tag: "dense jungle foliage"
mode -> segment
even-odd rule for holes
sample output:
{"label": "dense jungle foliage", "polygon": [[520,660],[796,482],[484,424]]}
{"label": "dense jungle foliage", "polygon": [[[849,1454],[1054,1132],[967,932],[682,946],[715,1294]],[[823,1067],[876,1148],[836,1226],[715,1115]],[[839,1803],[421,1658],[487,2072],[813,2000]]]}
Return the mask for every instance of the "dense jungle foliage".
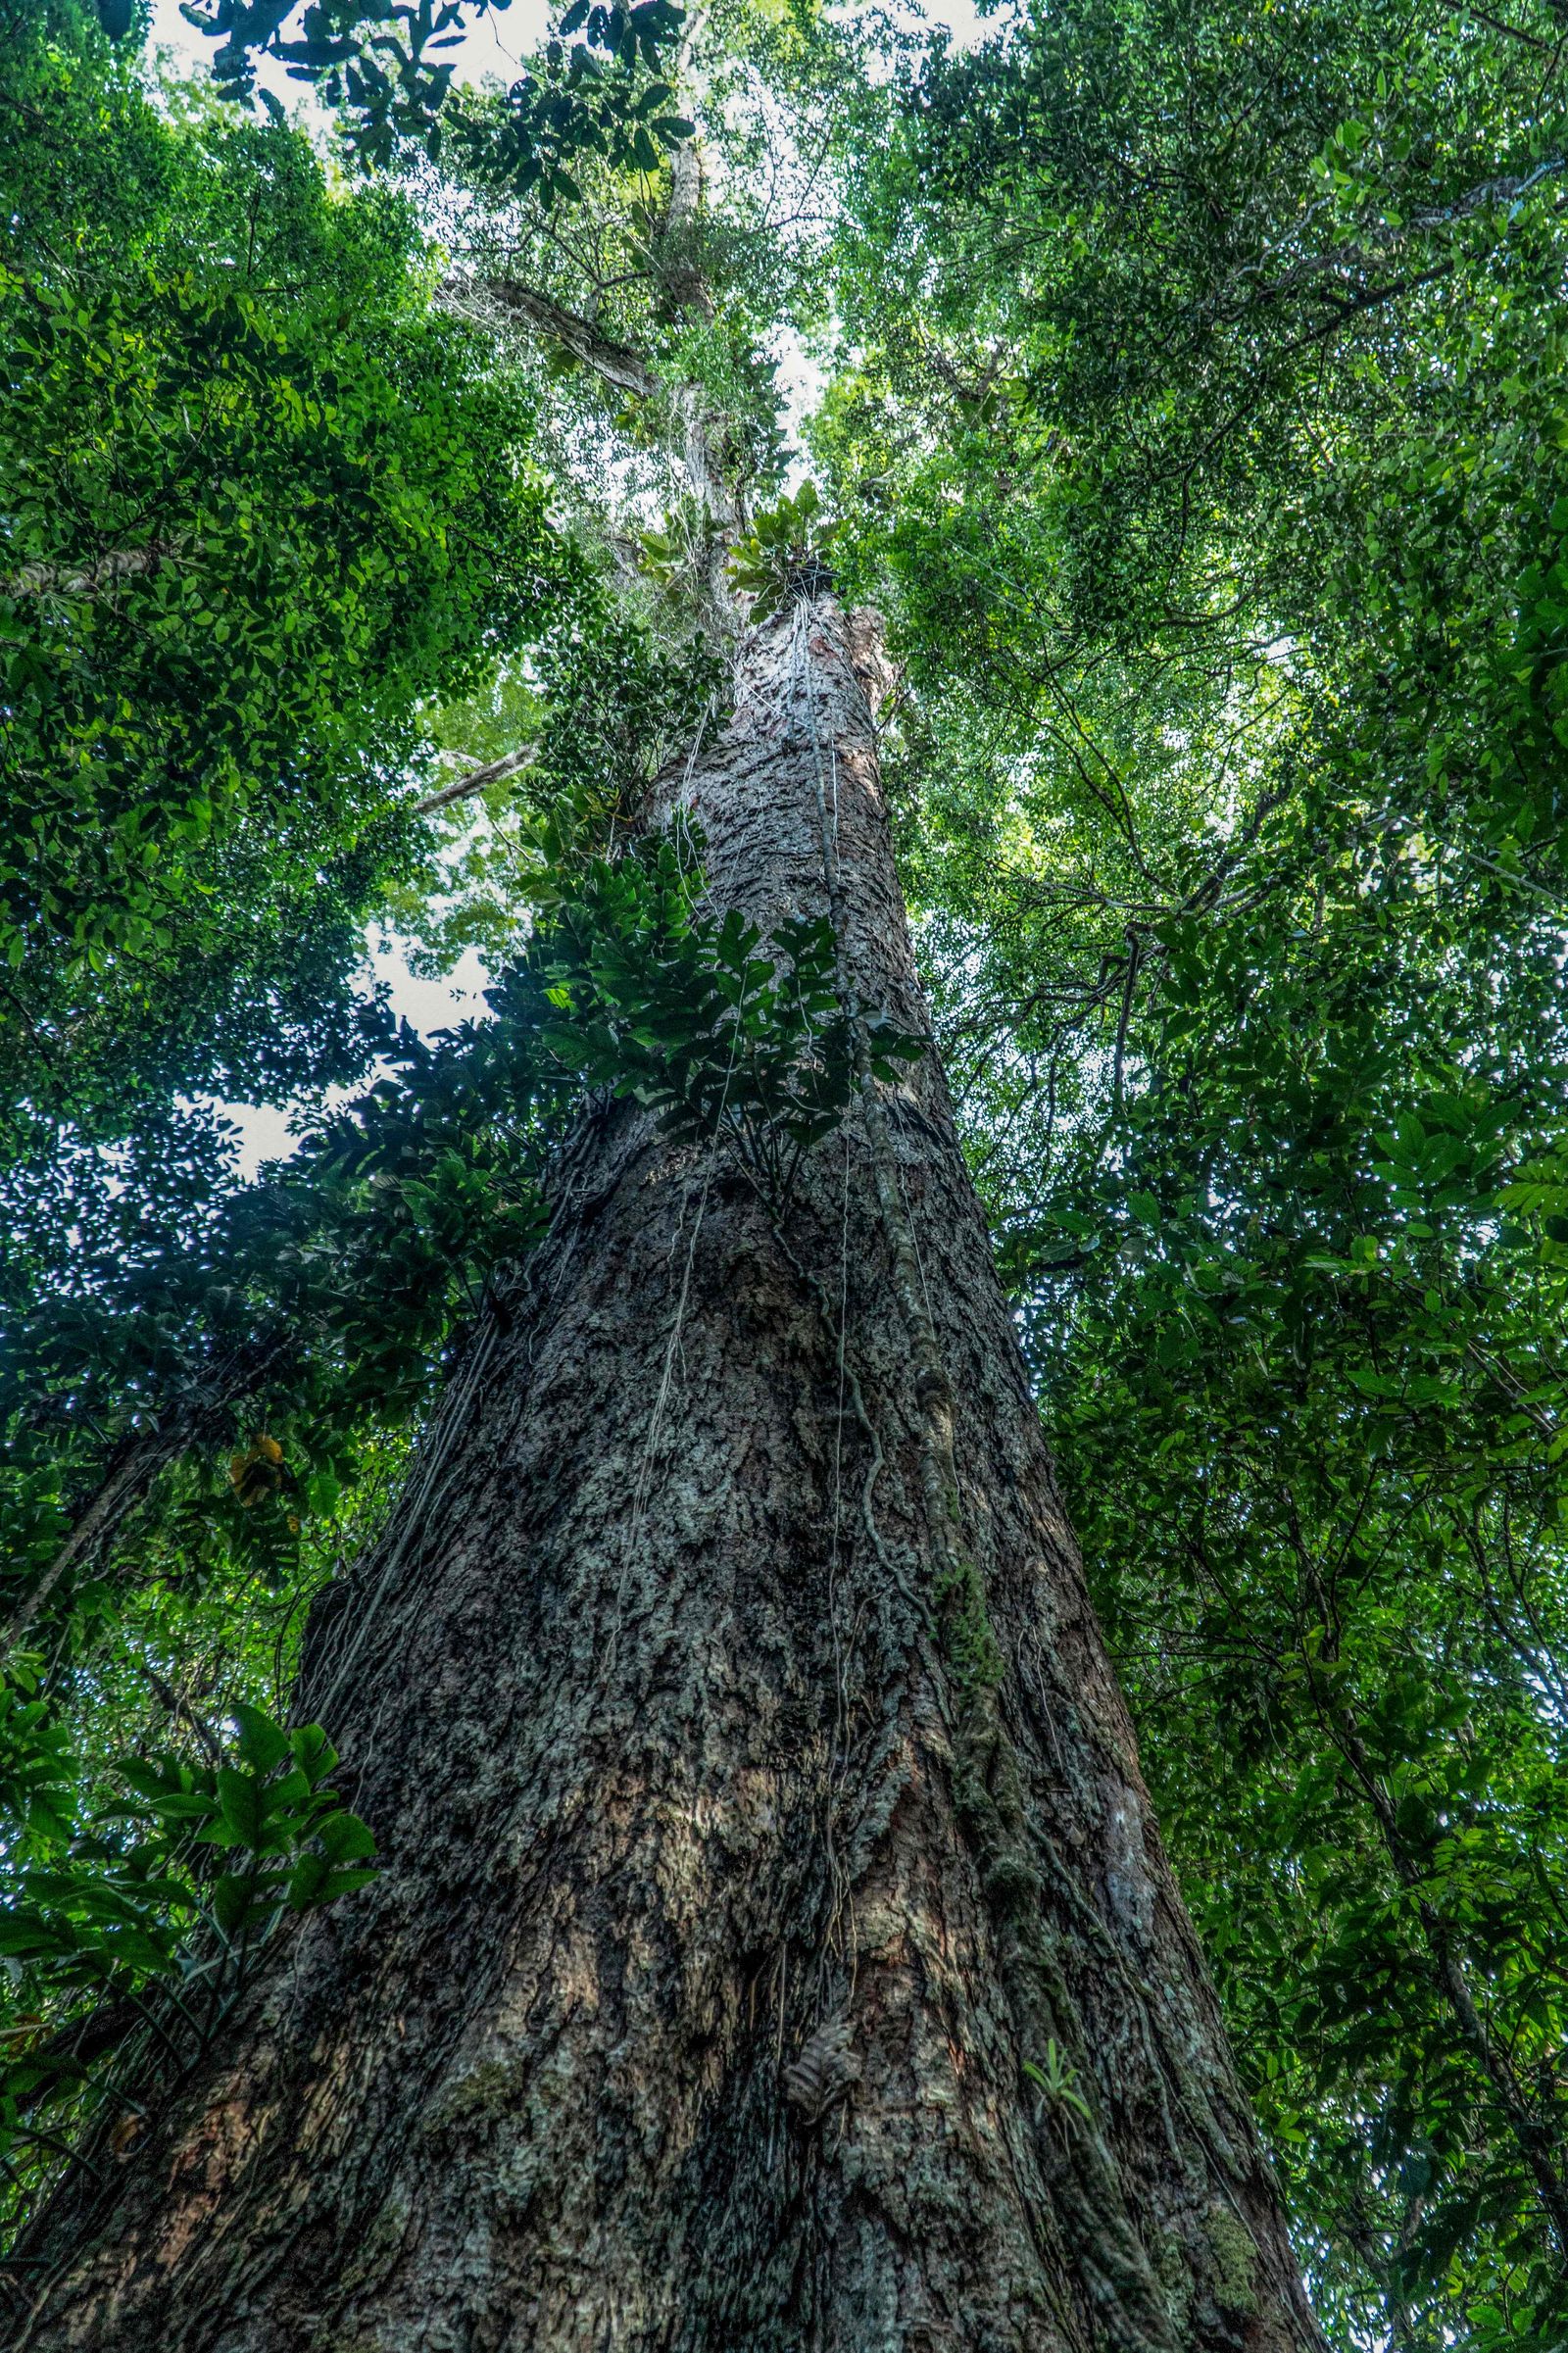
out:
{"label": "dense jungle foliage", "polygon": [[[1568,872],[1568,115],[1556,7],[1071,0],[1005,11],[974,47],[785,0],[721,0],[675,64],[676,13],[572,9],[516,95],[466,95],[423,55],[463,12],[393,22],[354,0],[310,13],[213,6],[217,78],[160,83],[128,12],[0,0],[0,714],[6,1657],[0,1691],[0,2181],[14,2228],[92,2125],[98,2164],[134,2141],[147,2061],[209,2035],[271,1922],[372,1870],[371,1834],[330,1790],[330,1727],[287,1726],[293,1651],[308,1601],[374,1527],[478,1302],[523,1280],[572,1101],[617,1082],[694,1110],[690,1004],[749,1039],[760,1169],[795,1074],[783,998],[690,913],[680,854],[642,900],[606,860],[643,787],[721,705],[707,521],[679,468],[684,400],[724,416],[746,538],[729,576],[756,611],[806,565],[885,611],[904,678],[885,748],[936,1028],[1156,1801],[1336,2347],[1568,2345],[1568,1038],[1561,1015]],[[393,923],[430,970],[478,942],[495,975],[488,1015],[431,1043],[396,1026],[362,975],[366,926]],[[341,155],[244,102],[247,25],[345,117]],[[241,1184],[217,1103],[290,1105],[309,1136],[294,1155]],[[780,365],[806,349],[813,491],[789,499]],[[607,400],[568,323],[655,354],[656,377]],[[701,130],[710,202],[682,214],[670,163],[690,116]],[[671,298],[700,268],[711,316]]]}

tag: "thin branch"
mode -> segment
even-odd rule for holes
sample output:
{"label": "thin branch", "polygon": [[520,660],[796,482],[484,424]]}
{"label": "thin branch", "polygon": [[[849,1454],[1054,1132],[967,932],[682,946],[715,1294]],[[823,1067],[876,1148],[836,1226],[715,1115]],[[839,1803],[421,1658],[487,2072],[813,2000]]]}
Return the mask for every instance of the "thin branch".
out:
{"label": "thin branch", "polygon": [[591,321],[541,293],[509,278],[471,276],[459,273],[444,280],[437,293],[443,307],[461,311],[476,299],[518,320],[535,335],[559,346],[612,385],[639,398],[651,398],[661,389],[661,379],[644,356],[601,333]]}
{"label": "thin branch", "polygon": [[1141,962],[1141,942],[1139,934],[1134,927],[1128,926],[1125,934],[1127,953],[1124,982],[1115,1041],[1112,1100],[1115,1110],[1120,1111],[1123,1099],[1123,1072],[1125,1049],[1135,990]]}
{"label": "thin branch", "polygon": [[39,595],[90,595],[123,580],[149,574],[179,558],[181,551],[174,543],[155,542],[141,548],[114,550],[85,563],[31,563],[0,580],[0,594],[14,597]]}
{"label": "thin branch", "polygon": [[223,1752],[217,1735],[184,1693],[173,1687],[150,1661],[139,1659],[136,1663],[159,1702],[173,1719],[184,1722],[201,1748],[209,1764],[218,1767],[223,1762]]}
{"label": "thin branch", "polygon": [[1480,7],[1470,4],[1470,0],[1440,0],[1440,5],[1455,16],[1472,19],[1498,33],[1539,50],[1551,53],[1556,45],[1553,41],[1496,17]]}
{"label": "thin branch", "polygon": [[537,745],[528,745],[475,769],[415,803],[411,812],[415,816],[429,815],[475,794],[488,785],[525,769],[533,762],[537,752]]}

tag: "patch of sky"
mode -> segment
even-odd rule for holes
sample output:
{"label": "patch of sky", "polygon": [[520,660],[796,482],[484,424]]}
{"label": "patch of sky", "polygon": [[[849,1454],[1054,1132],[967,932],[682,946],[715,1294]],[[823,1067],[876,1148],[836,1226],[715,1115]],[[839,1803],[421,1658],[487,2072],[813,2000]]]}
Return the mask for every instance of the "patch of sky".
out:
{"label": "patch of sky", "polygon": [[[367,1000],[383,987],[391,1011],[427,1039],[464,1021],[487,1017],[483,993],[490,977],[476,950],[467,949],[450,970],[438,978],[424,978],[411,968],[410,943],[388,934],[369,946],[362,990]],[[203,1097],[194,1099],[213,1110],[233,1134],[236,1174],[242,1181],[251,1182],[265,1162],[293,1156],[303,1133],[315,1124],[321,1109],[335,1109],[364,1092],[382,1071],[373,1068],[358,1086],[329,1089],[321,1100],[307,1106],[248,1103]]]}

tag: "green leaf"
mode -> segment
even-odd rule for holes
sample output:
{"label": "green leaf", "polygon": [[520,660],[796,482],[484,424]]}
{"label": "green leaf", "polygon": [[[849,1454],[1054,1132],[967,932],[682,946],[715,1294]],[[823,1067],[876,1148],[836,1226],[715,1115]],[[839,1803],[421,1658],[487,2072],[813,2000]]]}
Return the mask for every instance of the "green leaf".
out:
{"label": "green leaf", "polygon": [[265,1777],[289,1751],[289,1736],[260,1709],[245,1701],[236,1701],[231,1712],[238,1727],[238,1749],[242,1758],[255,1774]]}

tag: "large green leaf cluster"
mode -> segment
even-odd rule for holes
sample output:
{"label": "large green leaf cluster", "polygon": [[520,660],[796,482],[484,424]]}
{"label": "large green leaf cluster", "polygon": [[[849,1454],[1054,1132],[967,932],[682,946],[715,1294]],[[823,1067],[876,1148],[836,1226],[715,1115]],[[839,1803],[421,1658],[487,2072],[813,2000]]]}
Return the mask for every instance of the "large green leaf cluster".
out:
{"label": "large green leaf cluster", "polygon": [[237,1700],[228,1755],[216,1744],[199,1765],[171,1752],[122,1760],[114,1798],[80,1806],[81,1760],[67,1752],[47,1708],[9,1684],[0,1710],[0,1756],[14,1832],[10,1898],[0,1922],[0,1961],[36,2009],[11,2003],[0,2078],[0,2140],[10,2207],[24,2199],[61,2130],[98,2123],[100,2145],[120,2154],[145,2130],[149,2064],[191,2057],[214,2032],[244,1981],[246,1963],[280,1919],[351,1892],[373,1877],[374,1839],[324,1785],[338,1758],[318,1725],[284,1731],[262,1708]]}
{"label": "large green leaf cluster", "polygon": [[[1356,2328],[1365,2294],[1495,2342],[1533,2341],[1560,2306],[1530,2158],[1561,2145],[1563,1783],[1559,1706],[1564,1552],[1563,1246],[1516,1206],[1533,1138],[1559,1117],[1565,1069],[1556,1010],[1528,1025],[1529,1082],[1504,1067],[1471,974],[1435,971],[1428,907],[1353,872],[1317,904],[1312,859],[1302,859],[1295,907],[1253,909],[1245,926],[1174,925],[1171,964],[1152,985],[1140,1085],[1106,1136],[1063,1153],[1017,1262],[1030,1299],[1029,1329],[1098,1588],[1143,1719],[1158,1801],[1317,2254],[1324,2307]],[[1455,1994],[1452,1968],[1468,1986],[1504,2081],[1494,2082]]]}
{"label": "large green leaf cluster", "polygon": [[181,1088],[256,1098],[354,1072],[349,982],[365,911],[391,877],[416,863],[421,839],[396,808],[402,772],[420,742],[420,702],[464,690],[563,599],[573,564],[549,530],[523,443],[528,419],[470,336],[428,311],[409,215],[389,197],[334,195],[300,136],[202,110],[170,119],[127,68],[52,35],[44,11],[0,122],[6,230],[0,261],[0,465],[7,504],[0,543],[0,986],[10,1120],[112,1138]]}

